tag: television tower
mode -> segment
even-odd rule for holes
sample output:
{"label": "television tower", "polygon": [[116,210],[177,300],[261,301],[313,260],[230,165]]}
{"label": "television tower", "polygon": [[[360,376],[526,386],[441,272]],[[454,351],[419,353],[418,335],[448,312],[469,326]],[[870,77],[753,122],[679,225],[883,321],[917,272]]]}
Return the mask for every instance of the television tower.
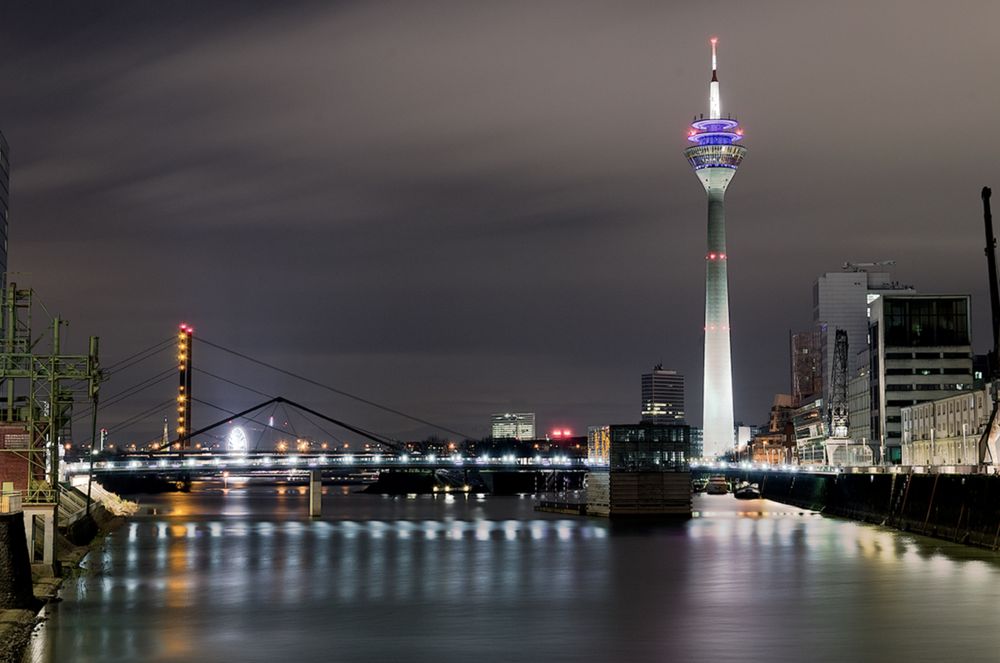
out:
{"label": "television tower", "polygon": [[724,194],[747,152],[746,148],[738,144],[743,136],[737,120],[722,115],[719,83],[717,72],[717,39],[712,37],[712,67],[708,117],[701,115],[692,122],[687,140],[695,144],[685,149],[685,155],[705,189],[708,199],[708,227],[706,259],[706,289],[704,367],[703,432],[704,455],[708,457],[720,455],[732,449],[734,440],[734,419],[727,266],[728,258],[725,237]]}

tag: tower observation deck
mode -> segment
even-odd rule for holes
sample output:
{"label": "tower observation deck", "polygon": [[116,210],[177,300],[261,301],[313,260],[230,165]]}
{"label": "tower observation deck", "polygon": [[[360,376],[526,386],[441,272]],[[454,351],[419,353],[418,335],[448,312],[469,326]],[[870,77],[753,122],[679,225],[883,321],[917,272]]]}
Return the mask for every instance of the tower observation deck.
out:
{"label": "tower observation deck", "polygon": [[704,456],[709,457],[722,454],[733,448],[734,432],[733,386],[730,333],[727,266],[729,254],[726,245],[724,199],[726,190],[748,150],[739,144],[744,134],[733,117],[723,117],[717,71],[717,39],[712,38],[712,76],[710,84],[709,115],[696,117],[691,126],[688,139],[693,145],[685,149],[685,155],[705,189],[708,199],[708,224],[706,260],[706,285],[704,371],[703,430]]}

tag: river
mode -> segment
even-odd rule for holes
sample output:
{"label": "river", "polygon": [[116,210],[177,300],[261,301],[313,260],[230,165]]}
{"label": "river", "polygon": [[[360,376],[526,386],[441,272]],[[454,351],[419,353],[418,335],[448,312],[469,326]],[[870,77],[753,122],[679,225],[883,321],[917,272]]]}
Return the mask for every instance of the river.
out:
{"label": "river", "polygon": [[256,662],[341,661],[769,661],[1000,661],[1000,555],[824,516],[765,500],[739,502],[729,496],[695,496],[696,517],[683,524],[625,528],[601,520],[534,512],[531,498],[459,496],[396,498],[357,494],[346,488],[327,487],[322,519],[308,520],[305,491],[295,487],[222,487],[197,483],[192,493],[141,496],[142,512],[112,534],[86,559],[86,570],[68,581],[25,658],[32,663],[78,661],[167,663],[183,661]]}

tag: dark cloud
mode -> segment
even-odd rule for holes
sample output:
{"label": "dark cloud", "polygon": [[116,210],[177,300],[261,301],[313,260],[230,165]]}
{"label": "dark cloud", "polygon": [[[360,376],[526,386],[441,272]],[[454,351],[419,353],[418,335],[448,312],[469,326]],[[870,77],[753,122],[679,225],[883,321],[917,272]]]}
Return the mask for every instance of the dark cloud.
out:
{"label": "dark cloud", "polygon": [[[687,121],[707,106],[707,35],[719,34],[724,107],[743,119],[751,151],[728,196],[737,419],[763,420],[773,392],[787,390],[787,330],[810,324],[812,280],[848,260],[896,259],[898,277],[925,291],[973,292],[978,345],[987,343],[978,189],[999,175],[998,140],[989,123],[1000,110],[989,46],[1000,8],[986,1],[928,7],[911,3],[397,2],[280,5],[276,3],[31,3],[2,9],[0,125],[13,148],[11,268],[38,290],[49,307],[72,319],[74,335],[101,334],[109,361],[162,338],[183,318],[208,338],[470,433],[483,433],[491,410],[534,409],[542,422],[576,426],[637,417],[639,373],[658,361],[686,372],[691,420],[700,420],[700,361],[705,213],[703,193],[681,156]],[[427,431],[359,405],[239,367],[235,359],[204,349],[197,359],[219,374],[239,375],[270,394],[284,390],[369,428],[407,436]],[[205,382],[206,399],[236,409],[255,397]],[[120,419],[143,408],[138,401],[109,414]]]}

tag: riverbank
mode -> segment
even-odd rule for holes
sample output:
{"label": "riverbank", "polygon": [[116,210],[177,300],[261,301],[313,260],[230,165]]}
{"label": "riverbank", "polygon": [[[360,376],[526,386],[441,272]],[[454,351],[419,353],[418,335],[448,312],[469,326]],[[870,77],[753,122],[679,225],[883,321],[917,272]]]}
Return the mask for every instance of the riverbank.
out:
{"label": "riverbank", "polygon": [[827,514],[995,551],[1000,550],[1000,477],[987,475],[907,474],[898,473],[864,475],[858,474],[823,475],[802,473],[788,474],[763,473],[749,479],[760,483],[763,498],[814,510]]}
{"label": "riverbank", "polygon": [[[85,517],[78,520],[64,533],[57,534],[55,557],[57,561],[56,569],[61,573],[52,576],[51,570],[40,566],[31,567],[31,582],[35,605],[30,608],[0,610],[0,663],[19,663],[35,629],[45,621],[44,613],[46,605],[59,600],[58,594],[66,579],[74,577],[79,571],[81,563],[89,552],[102,544],[104,537],[122,525],[127,517],[115,513],[99,501],[92,503],[89,520]],[[113,495],[115,503],[108,505],[119,513],[135,512],[132,505]],[[85,540],[79,538],[83,532],[87,532]]]}

